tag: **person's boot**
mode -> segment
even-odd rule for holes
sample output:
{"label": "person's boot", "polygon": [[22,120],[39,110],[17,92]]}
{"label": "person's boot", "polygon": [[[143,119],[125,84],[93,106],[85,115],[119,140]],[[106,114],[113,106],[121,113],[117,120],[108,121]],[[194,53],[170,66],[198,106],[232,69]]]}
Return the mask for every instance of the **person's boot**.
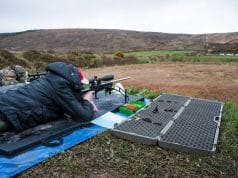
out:
{"label": "person's boot", "polygon": [[0,132],[6,131],[7,130],[9,126],[8,122],[4,121],[0,118]]}

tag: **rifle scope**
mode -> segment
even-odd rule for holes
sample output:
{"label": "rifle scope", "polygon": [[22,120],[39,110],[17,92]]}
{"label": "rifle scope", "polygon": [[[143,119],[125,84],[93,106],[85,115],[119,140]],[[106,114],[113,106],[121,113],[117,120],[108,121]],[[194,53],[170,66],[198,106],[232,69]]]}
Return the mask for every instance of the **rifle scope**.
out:
{"label": "rifle scope", "polygon": [[103,81],[109,81],[114,79],[114,75],[110,74],[106,74],[108,75],[105,75],[101,77],[94,76],[94,78],[89,80],[89,83],[93,83],[98,82],[96,83]]}

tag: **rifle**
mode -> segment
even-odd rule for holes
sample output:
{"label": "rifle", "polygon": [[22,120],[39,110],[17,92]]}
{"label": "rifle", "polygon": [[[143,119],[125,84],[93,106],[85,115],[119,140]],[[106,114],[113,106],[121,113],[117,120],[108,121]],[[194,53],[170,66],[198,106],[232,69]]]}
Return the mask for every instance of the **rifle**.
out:
{"label": "rifle", "polygon": [[46,75],[46,72],[41,73],[37,72],[33,74],[29,74],[27,75],[28,79],[27,81],[31,82],[37,79]]}
{"label": "rifle", "polygon": [[[126,77],[114,80],[114,75],[110,74],[108,74],[101,77],[94,76],[94,78],[89,80],[89,85],[81,90],[78,98],[81,98],[83,94],[89,91],[93,91],[95,92],[94,95],[95,99],[98,99],[97,94],[98,92],[104,90],[105,92],[105,96],[108,92],[110,95],[112,91],[115,90],[119,92],[125,96],[125,103],[126,103],[128,98],[127,91],[128,90],[123,91],[123,89],[119,88],[117,89],[113,88],[113,84],[120,81],[126,80],[132,78],[130,77]],[[42,73],[36,72],[38,73],[32,74],[28,74],[28,81],[31,82],[41,77],[46,75],[46,72]],[[78,95],[77,93],[74,94]]]}
{"label": "rifle", "polygon": [[126,103],[128,98],[127,91],[128,90],[123,91],[123,89],[119,88],[117,89],[113,88],[113,84],[120,81],[126,80],[132,78],[130,77],[126,77],[114,80],[113,81],[114,77],[112,74],[108,74],[101,77],[94,76],[94,78],[89,80],[89,88],[83,89],[80,91],[83,93],[85,93],[89,91],[93,91],[95,92],[94,95],[95,99],[98,99],[97,94],[97,92],[104,90],[105,92],[105,96],[108,92],[110,95],[112,91],[115,90],[119,92],[125,96],[125,103]]}

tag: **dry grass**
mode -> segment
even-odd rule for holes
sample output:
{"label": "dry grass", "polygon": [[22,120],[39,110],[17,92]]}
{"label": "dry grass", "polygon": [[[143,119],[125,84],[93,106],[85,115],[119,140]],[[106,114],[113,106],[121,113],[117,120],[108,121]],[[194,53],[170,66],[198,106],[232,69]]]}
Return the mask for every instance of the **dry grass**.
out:
{"label": "dry grass", "polygon": [[111,67],[100,68],[90,69],[85,71],[86,75],[90,78],[96,75],[100,76],[106,73],[113,73],[115,76],[115,78],[119,78],[129,76],[133,78],[122,83],[127,86],[131,86],[139,88],[147,88],[153,91],[158,92],[167,92],[179,94],[187,96],[199,97],[203,98],[219,100],[223,101],[230,100],[234,103],[238,105],[238,97],[237,93],[238,89],[238,63],[162,63],[158,64],[142,64]]}

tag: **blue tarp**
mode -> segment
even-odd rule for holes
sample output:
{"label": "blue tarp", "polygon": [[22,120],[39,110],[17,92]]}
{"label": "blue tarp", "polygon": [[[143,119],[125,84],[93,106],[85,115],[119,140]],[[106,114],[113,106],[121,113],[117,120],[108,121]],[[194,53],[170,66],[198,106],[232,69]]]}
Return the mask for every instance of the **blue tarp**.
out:
{"label": "blue tarp", "polygon": [[[100,125],[102,126],[94,125],[90,126],[86,128],[80,129],[75,131],[69,135],[63,137],[64,141],[62,145],[53,147],[40,146],[21,154],[14,157],[10,158],[3,156],[0,155],[0,178],[10,177],[20,173],[25,170],[41,162],[49,157],[54,155],[75,145],[87,140],[88,139],[96,135],[101,132],[106,130],[106,128],[104,127],[110,128],[113,124],[111,119],[109,123],[108,119],[112,118],[114,118],[113,122],[115,122],[119,121],[123,119],[123,117],[127,118],[126,116],[121,114],[117,113],[118,116],[115,116],[115,113],[110,112],[98,118],[96,118],[100,120],[95,120],[95,123]],[[0,88],[0,92],[5,92],[10,89],[13,90],[24,84],[19,84],[15,85],[2,87]],[[149,103],[149,101],[145,100],[146,103]],[[104,109],[103,111],[104,113],[105,108],[101,108],[99,109]],[[109,110],[107,105],[107,111],[110,110],[110,108]],[[117,96],[117,100],[120,101],[119,99]],[[111,105],[110,101],[108,103]],[[105,107],[105,102],[103,106]]]}
{"label": "blue tarp", "polygon": [[64,141],[62,145],[54,147],[39,146],[29,151],[16,156],[11,158],[0,156],[0,176],[1,178],[10,177],[15,175],[37,164],[41,162],[47,158],[56,154],[59,152],[67,149],[92,137],[105,130],[107,130],[105,128],[100,126],[94,125],[92,125],[92,126],[75,131],[69,135],[63,137]]}

